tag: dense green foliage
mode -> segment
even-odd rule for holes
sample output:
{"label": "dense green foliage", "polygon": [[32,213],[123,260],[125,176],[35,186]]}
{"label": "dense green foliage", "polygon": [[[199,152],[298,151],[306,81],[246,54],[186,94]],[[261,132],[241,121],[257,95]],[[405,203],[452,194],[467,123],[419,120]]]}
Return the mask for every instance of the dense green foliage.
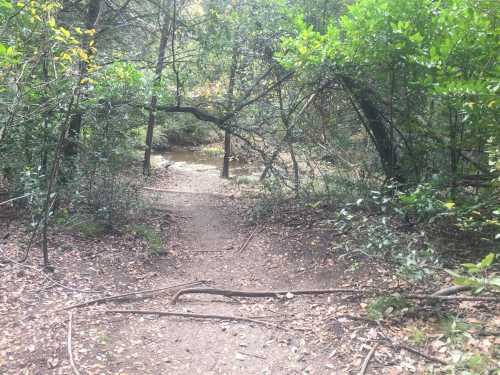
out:
{"label": "dense green foliage", "polygon": [[298,35],[284,39],[284,52],[280,59],[286,67],[325,74],[341,83],[346,91],[356,100],[365,120],[365,127],[376,145],[387,175],[410,184],[425,183],[402,197],[403,203],[416,211],[417,215],[455,215],[463,228],[483,230],[485,226],[498,226],[499,174],[498,147],[500,132],[498,124],[497,96],[499,91],[498,50],[497,5],[492,1],[375,1],[356,1],[346,13],[332,22],[324,33],[320,33],[298,16],[295,20]]}
{"label": "dense green foliage", "polygon": [[35,224],[49,209],[60,205],[87,210],[110,225],[131,208],[118,203],[137,190],[129,175],[122,173],[124,166],[136,163],[137,151],[143,147],[148,115],[154,145],[167,148],[171,143],[196,144],[226,134],[261,159],[265,167],[262,176],[269,190],[315,199],[316,194],[327,194],[332,199],[367,199],[372,189],[384,191],[392,198],[392,208],[411,220],[450,223],[465,231],[474,231],[490,241],[499,234],[500,133],[497,98],[499,91],[497,5],[491,0],[432,1],[428,0],[358,0],[347,6],[340,2],[278,0],[179,2],[175,0],[142,3],[92,1],[0,1],[2,31],[0,42],[0,146],[3,183],[12,197],[27,195]]}

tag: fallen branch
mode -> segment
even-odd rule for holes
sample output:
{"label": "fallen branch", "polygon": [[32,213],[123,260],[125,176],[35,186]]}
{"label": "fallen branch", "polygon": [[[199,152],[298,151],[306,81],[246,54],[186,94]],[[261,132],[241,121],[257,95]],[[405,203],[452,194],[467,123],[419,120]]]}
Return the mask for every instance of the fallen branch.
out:
{"label": "fallen branch", "polygon": [[30,196],[34,194],[31,193],[27,193],[29,194],[24,194],[24,195],[9,199],[9,200],[2,202],[0,202],[0,206],[4,205],[8,203],[22,199]]}
{"label": "fallen branch", "polygon": [[225,248],[227,249],[215,250],[194,250],[188,251],[191,253],[217,253],[224,252],[232,250],[232,248]]}
{"label": "fallen branch", "polygon": [[399,343],[391,343],[392,345],[413,353],[422,357],[426,359],[431,362],[439,363],[445,366],[449,364],[449,363],[438,358],[429,355],[416,349],[405,344]]}
{"label": "fallen branch", "polygon": [[411,294],[407,295],[402,295],[402,297],[407,299],[428,300],[433,300],[456,301],[473,301],[494,302],[500,302],[500,297],[478,296],[471,296],[449,295],[438,295],[434,294],[430,295],[424,294]]}
{"label": "fallen branch", "polygon": [[254,230],[253,230],[249,236],[239,249],[238,249],[236,253],[241,253],[248,245],[253,237],[256,233],[259,228],[259,226],[256,226]]}
{"label": "fallen branch", "polygon": [[73,315],[71,311],[69,314],[68,332],[67,339],[67,349],[70,363],[72,370],[75,375],[80,375],[80,373],[77,368],[74,361],[72,349],[72,319]]}
{"label": "fallen branch", "polygon": [[269,326],[277,328],[282,328],[275,324],[267,322],[244,317],[236,316],[217,315],[207,314],[184,313],[148,310],[105,310],[104,312],[108,314],[135,314],[148,315],[169,316],[189,318],[198,319],[213,319],[217,320],[238,321],[247,322]]}
{"label": "fallen branch", "polygon": [[147,294],[155,294],[164,291],[177,288],[194,285],[203,284],[208,281],[203,280],[191,282],[159,288],[147,290],[143,290],[116,295],[100,298],[95,299],[76,304],[71,305],[55,311],[69,310],[76,308],[84,307],[95,304],[99,304],[109,302],[115,302],[130,296],[136,295]]}
{"label": "fallen branch", "polygon": [[232,198],[235,196],[231,195],[214,193],[206,192],[199,192],[181,191],[173,190],[163,189],[148,187],[143,187],[144,190],[167,193],[180,194],[202,195],[207,195],[217,197],[228,198]]}
{"label": "fallen branch", "polygon": [[245,291],[211,288],[192,288],[188,289],[184,289],[177,292],[172,299],[172,304],[175,304],[181,295],[190,294],[204,294],[219,295],[229,297],[268,297],[277,298],[281,296],[289,294],[298,295],[317,295],[324,294],[347,293],[352,293],[361,294],[370,292],[368,291],[363,291],[356,289],[324,289],[302,290],[269,291]]}
{"label": "fallen branch", "polygon": [[432,294],[433,297],[440,296],[445,296],[454,295],[461,292],[470,290],[472,289],[470,286],[456,285],[455,286],[447,287],[441,289]]}
{"label": "fallen branch", "polygon": [[362,366],[360,371],[359,371],[358,375],[365,375],[369,364],[378,346],[377,342],[371,349],[368,354],[365,358]]}

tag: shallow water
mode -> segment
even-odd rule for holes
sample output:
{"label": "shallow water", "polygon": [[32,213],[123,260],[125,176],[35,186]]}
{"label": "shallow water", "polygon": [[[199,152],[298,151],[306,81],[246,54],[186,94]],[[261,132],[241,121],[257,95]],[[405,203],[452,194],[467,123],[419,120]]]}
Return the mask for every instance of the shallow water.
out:
{"label": "shallow water", "polygon": [[[222,169],[223,157],[219,156],[209,155],[203,152],[187,150],[176,150],[163,153],[156,153],[152,155],[152,159],[151,161],[153,166],[159,166],[170,165],[178,169],[190,171],[207,172],[213,174],[220,174]],[[230,176],[236,176],[259,175],[263,169],[261,165],[257,163],[246,163],[236,160],[232,160],[230,163]]]}

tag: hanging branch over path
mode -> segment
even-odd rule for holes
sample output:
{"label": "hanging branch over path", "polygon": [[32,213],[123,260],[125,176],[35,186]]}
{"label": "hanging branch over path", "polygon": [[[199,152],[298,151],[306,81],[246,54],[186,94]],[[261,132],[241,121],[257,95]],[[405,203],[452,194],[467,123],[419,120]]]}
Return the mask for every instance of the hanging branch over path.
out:
{"label": "hanging branch over path", "polygon": [[247,322],[269,326],[276,328],[281,328],[278,325],[268,322],[253,319],[239,316],[214,315],[210,314],[181,313],[176,312],[172,312],[149,310],[105,310],[104,312],[108,314],[133,314],[150,315],[169,316],[189,318],[200,319],[213,319],[217,320],[238,321]]}
{"label": "hanging branch over path", "polygon": [[[281,78],[279,81],[275,82],[253,98],[247,100],[243,100],[231,111],[223,115],[219,115],[211,113],[208,111],[193,106],[171,105],[160,105],[156,106],[156,110],[161,111],[175,113],[190,113],[198,119],[202,121],[210,122],[224,129],[229,125],[227,125],[228,121],[238,114],[244,108],[253,104],[267,95],[272,91],[280,84],[286,81],[292,77],[294,73],[289,73]],[[150,109],[146,105],[144,109]]]}

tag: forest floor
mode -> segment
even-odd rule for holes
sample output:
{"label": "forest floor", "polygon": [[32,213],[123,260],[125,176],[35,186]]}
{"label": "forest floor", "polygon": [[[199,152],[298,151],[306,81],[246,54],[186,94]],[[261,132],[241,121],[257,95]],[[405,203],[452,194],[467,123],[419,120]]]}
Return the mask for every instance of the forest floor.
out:
{"label": "forest floor", "polygon": [[[173,168],[157,169],[148,186],[158,190],[146,192],[153,208],[146,222],[161,232],[165,242],[165,254],[149,254],[144,239],[131,229],[95,237],[77,235],[73,231],[57,230],[50,235],[51,257],[55,272],[47,274],[39,271],[40,259],[38,248],[34,248],[28,261],[22,265],[4,261],[18,256],[26,235],[20,219],[3,219],[0,229],[1,238],[10,235],[1,242],[0,329],[0,374],[72,374],[68,351],[68,325],[71,320],[72,332],[70,350],[79,374],[361,374],[364,359],[371,359],[366,374],[421,374],[430,366],[441,367],[435,357],[448,361],[452,354],[443,342],[443,334],[427,332],[428,345],[412,350],[407,340],[409,332],[420,324],[418,318],[376,322],[367,318],[365,313],[369,300],[356,293],[313,295],[282,294],[277,297],[235,298],[199,294],[183,295],[175,306],[170,302],[177,288],[152,295],[142,294],[68,310],[63,309],[74,304],[98,298],[130,292],[199,282],[211,287],[241,290],[293,290],[343,288],[387,290],[401,285],[388,264],[374,260],[356,263],[331,248],[341,248],[348,233],[339,233],[328,230],[312,221],[298,224],[263,221],[257,226],[249,219],[254,200],[239,193],[235,186],[209,171]],[[239,321],[105,312],[112,309],[129,310],[147,310],[244,317],[254,321]],[[498,314],[486,305],[475,307],[475,314],[488,316],[493,325],[499,323]],[[500,344],[494,337],[476,343],[478,350],[492,351],[491,346]]]}

